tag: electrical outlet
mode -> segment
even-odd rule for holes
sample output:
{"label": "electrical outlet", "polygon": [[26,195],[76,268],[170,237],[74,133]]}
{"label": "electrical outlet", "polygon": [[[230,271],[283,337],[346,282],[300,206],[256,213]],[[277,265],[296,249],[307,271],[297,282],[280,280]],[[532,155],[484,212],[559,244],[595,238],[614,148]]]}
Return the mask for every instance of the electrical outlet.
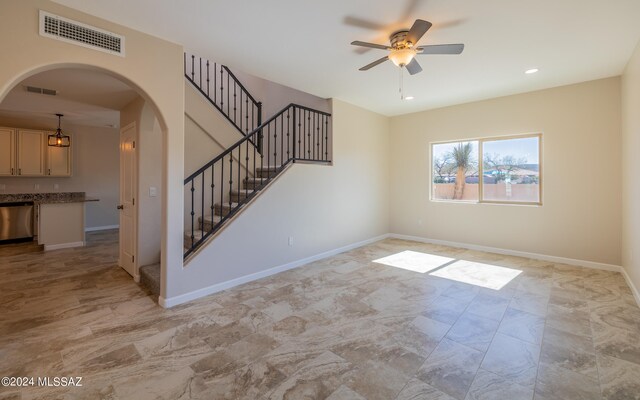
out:
{"label": "electrical outlet", "polygon": [[293,246],[294,238],[293,236],[289,236],[288,239],[288,246]]}
{"label": "electrical outlet", "polygon": [[34,184],[34,190],[38,190],[40,189],[40,185],[38,184]]}
{"label": "electrical outlet", "polygon": [[59,188],[59,183],[58,185],[57,183],[53,185],[53,189],[56,190],[60,189]]}

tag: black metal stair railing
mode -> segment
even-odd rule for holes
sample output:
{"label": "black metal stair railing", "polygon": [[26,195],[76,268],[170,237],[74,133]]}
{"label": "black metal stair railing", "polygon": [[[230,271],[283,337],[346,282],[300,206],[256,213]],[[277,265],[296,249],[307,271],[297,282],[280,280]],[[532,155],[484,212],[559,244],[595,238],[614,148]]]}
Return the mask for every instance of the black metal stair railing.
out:
{"label": "black metal stair railing", "polygon": [[217,108],[242,135],[246,135],[254,130],[262,124],[262,103],[256,100],[232,72],[226,66],[198,57],[184,53],[184,72],[187,79],[201,94],[205,96],[212,105]]}
{"label": "black metal stair railing", "polygon": [[[185,223],[184,258],[188,257],[210,236],[232,217],[291,163],[298,161],[321,163],[330,163],[330,144],[331,114],[295,104],[290,104],[184,180],[185,190]],[[262,153],[250,143],[262,143]]]}

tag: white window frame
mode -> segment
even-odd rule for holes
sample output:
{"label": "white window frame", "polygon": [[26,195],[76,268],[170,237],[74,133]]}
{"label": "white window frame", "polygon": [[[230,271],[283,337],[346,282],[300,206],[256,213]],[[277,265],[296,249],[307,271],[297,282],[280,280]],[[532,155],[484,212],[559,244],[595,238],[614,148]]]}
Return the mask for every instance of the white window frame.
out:
{"label": "white window frame", "polygon": [[[429,172],[429,197],[431,202],[439,202],[461,204],[492,204],[532,206],[543,206],[543,132],[531,133],[511,135],[474,138],[468,138],[455,140],[439,141],[429,142],[429,159],[430,163]],[[538,151],[539,173],[538,182],[539,200],[536,202],[531,202],[500,200],[483,200],[484,171],[483,152],[483,143],[502,140],[508,140],[529,138],[532,137],[538,137]],[[466,142],[478,142],[478,200],[466,200],[438,199],[434,198],[434,186],[433,149],[434,145],[457,143],[463,143]]]}

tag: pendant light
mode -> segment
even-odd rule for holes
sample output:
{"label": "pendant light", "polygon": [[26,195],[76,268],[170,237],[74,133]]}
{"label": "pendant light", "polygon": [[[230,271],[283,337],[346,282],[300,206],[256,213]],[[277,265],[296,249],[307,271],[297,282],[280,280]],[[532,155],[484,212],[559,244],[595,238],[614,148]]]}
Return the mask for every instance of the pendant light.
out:
{"label": "pendant light", "polygon": [[58,127],[55,133],[56,134],[48,135],[48,146],[57,147],[70,147],[70,136],[66,135],[63,135],[61,128],[61,118],[64,114],[55,114],[58,118]]}

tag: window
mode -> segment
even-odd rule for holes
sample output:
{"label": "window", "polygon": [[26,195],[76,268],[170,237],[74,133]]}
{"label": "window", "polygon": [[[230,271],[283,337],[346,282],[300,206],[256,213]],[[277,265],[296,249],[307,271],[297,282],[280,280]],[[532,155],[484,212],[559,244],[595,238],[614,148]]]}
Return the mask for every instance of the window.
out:
{"label": "window", "polygon": [[478,202],[528,204],[541,204],[541,167],[540,163],[541,145],[541,134],[491,138],[443,143],[433,143],[431,148],[432,162],[432,200],[447,200],[461,202]]}

